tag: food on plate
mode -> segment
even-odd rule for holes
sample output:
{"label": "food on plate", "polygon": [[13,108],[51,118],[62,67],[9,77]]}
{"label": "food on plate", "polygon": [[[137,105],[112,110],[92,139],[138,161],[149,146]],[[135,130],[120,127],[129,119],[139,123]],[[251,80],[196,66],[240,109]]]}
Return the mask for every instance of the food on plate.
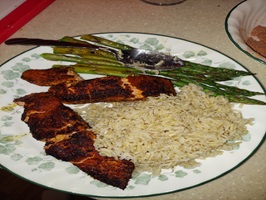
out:
{"label": "food on plate", "polygon": [[[150,96],[158,96],[162,93],[170,95],[177,95],[172,83],[168,79],[143,75],[135,76],[129,76],[124,78],[116,77],[106,77],[84,80],[70,68],[53,68],[44,70],[31,70],[25,71],[22,75],[23,79],[35,84],[43,86],[51,86],[47,92],[38,93],[34,93],[15,99],[14,102],[24,107],[24,111],[22,115],[22,119],[28,126],[33,137],[38,140],[45,142],[44,149],[47,154],[61,160],[70,162],[94,178],[103,182],[122,189],[125,189],[131,177],[135,167],[133,163],[129,160],[105,156],[101,156],[94,146],[94,141],[96,136],[92,131],[90,125],[79,115],[69,107],[65,106],[63,102],[72,103],[77,103],[105,101],[143,100]],[[68,85],[68,89],[63,87]],[[71,96],[67,93],[71,91]],[[67,97],[67,101],[63,98]]]}
{"label": "food on plate", "polygon": [[49,86],[54,85],[65,82],[72,81],[79,81],[84,79],[76,73],[71,67],[66,67],[64,68],[58,68],[52,69],[54,68],[44,69],[33,69],[27,70],[23,72],[21,77],[22,79],[34,84],[42,86]]}
{"label": "food on plate", "polygon": [[42,93],[33,93],[14,100],[15,103],[24,106],[24,111],[22,115],[22,120],[29,126],[32,136],[38,140],[45,141],[45,152],[49,155],[51,155],[58,159],[70,162],[94,178],[111,185],[123,189],[125,189],[132,175],[134,168],[134,164],[130,161],[123,159],[101,156],[95,148],[93,144],[96,136],[92,131],[88,123],[87,123],[75,112],[71,108],[64,106],[59,99],[47,92]]}
{"label": "food on plate", "polygon": [[180,92],[175,96],[161,95],[158,97],[150,97],[145,101],[123,102],[113,102],[111,105],[104,103],[91,104],[75,109],[92,127],[92,129],[97,135],[94,145],[101,155],[132,160],[136,168],[134,173],[149,171],[156,175],[160,174],[161,169],[172,169],[177,165],[192,168],[199,164],[197,159],[200,159],[221,154],[225,150],[233,150],[241,141],[242,136],[248,133],[247,126],[251,124],[252,119],[244,119],[240,112],[236,111],[228,100],[222,96],[216,97],[208,96],[200,87],[190,83],[189,85],[182,87]]}
{"label": "food on plate", "polygon": [[144,75],[132,75],[126,77],[120,78],[122,77],[111,76],[92,79],[87,80],[67,82],[49,87],[49,92],[57,97],[64,103],[70,103],[74,104],[79,103],[106,102],[115,101],[126,101],[141,100],[145,99],[149,96],[158,96],[162,93],[175,96],[176,92],[172,83],[169,79],[159,77]]}
{"label": "food on plate", "polygon": [[[218,96],[221,95],[225,97],[231,102],[249,104],[265,105],[265,102],[264,102],[252,97],[256,95],[265,95],[264,93],[260,92],[251,91],[231,85],[224,85],[221,81],[229,81],[241,76],[255,75],[248,71],[239,70],[220,67],[214,67],[192,62],[185,60],[181,61],[185,64],[183,66],[172,70],[161,71],[157,70],[150,70],[140,67],[137,62],[135,66],[129,66],[117,60],[116,56],[109,51],[105,51],[105,48],[100,48],[100,53],[95,51],[93,48],[88,53],[87,49],[72,47],[53,47],[53,53],[42,53],[40,56],[47,60],[58,61],[66,61],[70,64],[63,64],[58,63],[52,66],[56,68],[69,66],[73,67],[77,73],[81,73],[107,75],[123,77],[135,74],[135,75],[142,74],[157,76],[159,75],[172,81],[175,86],[180,87],[193,83],[203,88],[207,92],[214,96]],[[67,37],[62,38],[61,41],[76,43],[90,43],[110,48],[118,50],[116,51],[130,50],[134,49],[134,47],[96,36],[86,34],[88,35],[81,35],[79,38]]]}
{"label": "food on plate", "polygon": [[252,29],[251,34],[247,39],[246,43],[255,51],[262,55],[262,56],[266,57],[266,27],[264,26],[259,25]]}
{"label": "food on plate", "polygon": [[[70,66],[55,66],[51,69],[41,70],[28,70],[23,73],[22,79],[41,86],[50,86],[47,92],[34,93],[15,99],[14,102],[25,107],[21,118],[28,126],[34,138],[45,142],[44,149],[47,154],[64,161],[70,162],[92,177],[103,182],[122,189],[126,188],[133,173],[149,171],[155,175],[159,175],[162,169],[172,169],[177,166],[194,167],[198,164],[197,159],[214,156],[225,150],[234,148],[241,141],[241,137],[247,133],[246,125],[251,124],[251,119],[245,119],[232,108],[231,102],[254,104],[264,104],[266,103],[248,97],[263,94],[225,85],[217,82],[231,80],[235,77],[253,75],[249,72],[220,68],[215,68],[188,62],[178,70],[164,71],[144,71],[134,68],[130,68],[117,64],[114,57],[101,60],[102,54],[93,57],[95,63],[91,63],[92,56],[87,57],[82,54],[82,60],[89,59],[88,63],[80,63]],[[104,77],[84,80],[77,72],[108,75]],[[63,57],[59,54],[43,54],[45,59],[54,58]],[[64,104],[85,104],[80,110],[78,105],[74,110]],[[177,96],[174,86],[180,86],[181,91]],[[66,55],[72,59],[75,55]]]}

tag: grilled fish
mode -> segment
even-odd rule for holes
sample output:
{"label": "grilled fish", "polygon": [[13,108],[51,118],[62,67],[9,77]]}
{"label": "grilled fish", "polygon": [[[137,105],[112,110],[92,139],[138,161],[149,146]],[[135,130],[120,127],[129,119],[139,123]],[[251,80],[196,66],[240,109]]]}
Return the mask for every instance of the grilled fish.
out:
{"label": "grilled fish", "polygon": [[170,80],[164,78],[145,75],[132,75],[124,78],[113,76],[109,76],[105,77],[86,80],[66,82],[59,84],[51,86],[48,91],[58,98],[64,103],[72,103],[70,104],[79,103],[108,102],[115,101],[126,101],[141,100],[145,99],[150,96],[158,96],[162,93],[169,95],[176,95],[176,93],[172,83]]}
{"label": "grilled fish", "polygon": [[130,76],[123,78],[112,76],[94,79],[84,80],[70,68],[53,68],[45,70],[29,70],[23,73],[22,78],[32,83],[42,86],[51,86],[47,92],[39,93],[33,93],[20,98],[15,99],[14,102],[24,107],[24,111],[21,118],[29,127],[30,131],[35,139],[45,142],[44,148],[46,153],[53,156],[58,159],[69,162],[76,166],[86,173],[98,180],[119,188],[125,189],[131,177],[135,167],[132,162],[124,159],[117,159],[109,157],[101,156],[94,146],[94,140],[96,136],[92,131],[90,125],[86,122],[76,112],[62,103],[86,103],[99,102],[144,100],[149,96],[158,96],[162,93],[170,95],[177,95],[173,86],[170,80],[163,78],[144,75]]}
{"label": "grilled fish", "polygon": [[44,149],[47,154],[61,160],[70,162],[92,177],[100,181],[122,189],[125,189],[132,175],[134,169],[134,165],[131,161],[102,156],[98,153],[93,144],[96,136],[91,130],[90,125],[86,122],[75,112],[70,108],[62,104],[60,100],[50,93],[46,92],[41,93],[33,93],[14,100],[15,103],[24,106],[24,111],[22,115],[22,119],[28,126],[34,138],[45,142]]}
{"label": "grilled fish", "polygon": [[34,84],[41,86],[47,86],[56,85],[64,82],[75,81],[80,81],[84,79],[76,73],[73,68],[69,67],[62,67],[60,68],[38,69],[31,69],[24,72],[23,72],[21,77],[22,79]]}

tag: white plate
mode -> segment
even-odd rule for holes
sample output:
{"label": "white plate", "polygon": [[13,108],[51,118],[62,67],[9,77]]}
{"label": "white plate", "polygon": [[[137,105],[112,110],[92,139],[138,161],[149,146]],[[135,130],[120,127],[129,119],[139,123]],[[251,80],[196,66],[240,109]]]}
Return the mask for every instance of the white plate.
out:
{"label": "white plate", "polygon": [[[147,172],[134,179],[130,180],[128,187],[124,190],[119,189],[106,185],[94,180],[68,162],[62,162],[50,156],[46,156],[43,149],[44,143],[33,139],[26,124],[20,120],[24,108],[17,106],[10,110],[13,99],[20,96],[34,92],[46,91],[48,87],[42,87],[36,86],[20,79],[21,73],[27,69],[38,69],[50,68],[54,62],[45,60],[39,57],[39,53],[52,52],[49,47],[38,47],[25,52],[11,59],[2,65],[0,69],[0,146],[0,162],[3,167],[16,175],[29,181],[50,188],[82,195],[88,195],[96,197],[131,197],[150,196],[169,193],[179,191],[200,185],[215,179],[229,172],[237,167],[253,154],[260,145],[264,139],[266,127],[266,106],[246,105],[240,108],[245,118],[254,118],[254,125],[248,127],[249,133],[244,139],[238,149],[231,151],[224,152],[223,155],[201,161],[201,166],[194,169],[185,169],[181,167],[177,167],[173,172],[164,171],[161,176],[152,178]],[[98,35],[117,41],[122,41],[130,45],[137,47],[167,51],[178,56],[183,59],[188,59],[194,62],[209,64],[216,67],[225,67],[246,70],[243,66],[227,56],[205,46],[181,39],[158,35],[135,33],[103,33]],[[244,88],[261,92],[266,92],[254,76],[248,76],[229,83]],[[258,97],[259,100],[266,101],[265,95]],[[91,78],[96,76],[84,75],[85,78]]]}
{"label": "white plate", "polygon": [[249,47],[245,42],[250,35],[252,29],[259,25],[266,26],[266,0],[248,0],[242,2],[233,8],[229,13],[226,18],[225,26],[227,34],[230,39],[234,44],[238,48],[246,54],[256,60],[265,64],[266,64],[266,58],[262,56]]}

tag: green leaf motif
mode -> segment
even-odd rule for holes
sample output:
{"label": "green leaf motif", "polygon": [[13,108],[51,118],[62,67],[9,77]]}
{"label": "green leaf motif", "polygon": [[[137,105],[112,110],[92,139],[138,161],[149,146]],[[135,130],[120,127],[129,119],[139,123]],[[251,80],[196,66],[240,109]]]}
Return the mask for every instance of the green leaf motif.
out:
{"label": "green leaf motif", "polygon": [[28,57],[26,57],[22,59],[22,61],[29,62],[32,60]]}
{"label": "green leaf motif", "polygon": [[200,170],[196,169],[192,171],[196,174],[200,174],[202,172]]}
{"label": "green leaf motif", "polygon": [[2,82],[2,86],[9,88],[13,87],[14,85],[14,83],[10,81],[4,81],[6,82]]}
{"label": "green leaf motif", "polygon": [[41,169],[49,171],[53,169],[55,165],[53,162],[45,162],[47,163],[43,163],[38,166],[39,169]]}
{"label": "green leaf motif", "polygon": [[235,83],[232,81],[227,81],[226,80],[225,85],[231,86]]}
{"label": "green leaf motif", "polygon": [[182,178],[186,176],[187,174],[187,173],[181,170],[179,170],[175,172],[175,176],[179,178]]}
{"label": "green leaf motif", "polygon": [[23,156],[19,154],[15,154],[11,156],[11,159],[15,161],[19,161],[22,157],[23,159]]}
{"label": "green leaf motif", "polygon": [[159,44],[159,40],[156,38],[148,38],[145,40],[145,44],[146,43],[152,46],[157,46]]}
{"label": "green leaf motif", "polygon": [[15,122],[11,122],[7,121],[8,122],[4,122],[3,126],[7,127],[11,127],[14,123]]}
{"label": "green leaf motif", "polygon": [[26,91],[23,89],[17,89],[17,93],[18,95],[22,95],[26,94]]}
{"label": "green leaf motif", "polygon": [[160,45],[156,46],[156,50],[159,50],[157,51],[164,49],[164,47],[161,43]]}
{"label": "green leaf motif", "polygon": [[147,44],[143,44],[140,48],[142,49],[149,50],[153,50],[151,46]]}
{"label": "green leaf motif", "polygon": [[4,79],[9,80],[13,80],[19,77],[20,77],[20,73],[12,71],[13,70],[4,70],[6,71],[2,71],[1,74],[3,74]]}
{"label": "green leaf motif", "polygon": [[151,179],[151,175],[147,174],[143,174],[141,175],[137,177],[136,176],[135,184],[147,185],[150,181]]}
{"label": "green leaf motif", "polygon": [[212,64],[212,60],[208,59],[205,60],[201,63],[204,65],[206,65],[211,66]]}
{"label": "green leaf motif", "polygon": [[186,58],[190,58],[195,56],[195,52],[191,51],[187,51],[182,55]]}
{"label": "green leaf motif", "polygon": [[74,166],[69,166],[71,167],[66,168],[66,171],[70,174],[76,174],[80,171],[78,167]]}
{"label": "green leaf motif", "polygon": [[100,188],[103,188],[108,186],[108,185],[104,183],[97,180],[94,180],[90,182]]}
{"label": "green leaf motif", "polygon": [[33,157],[31,157],[27,159],[26,158],[26,163],[28,163],[28,165],[32,165],[37,164],[41,161],[42,161],[42,158],[41,158],[37,156]]}
{"label": "green leaf motif", "polygon": [[8,144],[4,145],[0,145],[0,154],[10,155],[10,154],[16,150],[16,148],[14,144]]}
{"label": "green leaf motif", "polygon": [[242,136],[242,141],[247,142],[251,141],[251,136],[248,132],[248,134]]}
{"label": "green leaf motif", "polygon": [[204,51],[202,50],[198,52],[197,55],[198,56],[206,56],[208,54]]}
{"label": "green leaf motif", "polygon": [[133,185],[129,185],[129,187],[128,185],[126,189],[131,190],[133,190],[135,187]]}
{"label": "green leaf motif", "polygon": [[162,174],[158,176],[158,179],[161,181],[167,181],[168,179],[169,178],[165,175],[162,175]]}
{"label": "green leaf motif", "polygon": [[233,146],[233,150],[239,150],[240,146],[238,143],[237,145],[235,145]]}
{"label": "green leaf motif", "polygon": [[246,85],[247,86],[251,84],[249,80],[246,80],[242,82],[242,85]]}
{"label": "green leaf motif", "polygon": [[232,63],[230,62],[225,62],[220,64],[219,63],[219,67],[223,68],[234,69],[237,67]]}
{"label": "green leaf motif", "polygon": [[13,117],[8,115],[5,115],[1,117],[1,121],[7,121],[12,120]]}
{"label": "green leaf motif", "polygon": [[3,89],[0,89],[0,94],[6,94],[7,91]]}
{"label": "green leaf motif", "polygon": [[35,168],[30,171],[35,172],[39,170]]}
{"label": "green leaf motif", "polygon": [[41,56],[39,54],[35,53],[31,55],[31,57],[37,59],[41,58]]}
{"label": "green leaf motif", "polygon": [[130,43],[131,42],[135,44],[139,43],[139,39],[137,38],[134,38],[130,39]]}
{"label": "green leaf motif", "polygon": [[16,65],[11,67],[11,69],[14,69],[12,70],[17,71],[21,73],[22,72],[26,71],[26,70],[31,68],[29,66],[22,63],[16,63]]}

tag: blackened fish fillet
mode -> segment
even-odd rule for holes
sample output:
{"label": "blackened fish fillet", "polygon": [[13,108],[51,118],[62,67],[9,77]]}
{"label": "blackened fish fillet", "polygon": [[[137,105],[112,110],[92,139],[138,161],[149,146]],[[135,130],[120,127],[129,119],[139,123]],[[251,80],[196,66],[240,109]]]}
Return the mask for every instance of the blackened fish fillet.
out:
{"label": "blackened fish fillet", "polygon": [[38,69],[31,69],[24,72],[22,74],[21,78],[31,83],[41,86],[47,86],[56,85],[64,82],[73,81],[79,81],[84,79],[78,75],[74,70],[73,68],[69,67],[62,67],[60,68]]}
{"label": "blackened fish fillet", "polygon": [[117,160],[111,157],[104,157],[99,154],[95,149],[93,145],[93,141],[90,137],[90,133],[85,133],[80,132],[73,134],[70,138],[57,142],[46,142],[45,149],[46,153],[62,160],[71,162],[73,164],[89,175],[96,179],[106,183],[122,189],[126,188],[126,187],[134,169],[134,164],[127,160]]}
{"label": "blackened fish fillet", "polygon": [[78,114],[68,107],[62,104],[61,101],[50,93],[45,92],[43,93],[34,93],[14,100],[15,103],[24,106],[24,112],[22,115],[22,119],[29,127],[33,137],[39,140],[45,141],[45,146],[44,148],[47,154],[61,160],[70,162],[78,167],[83,171],[98,180],[116,187],[123,189],[125,189],[132,175],[134,168],[134,164],[127,160],[123,160],[102,156],[95,150],[94,144],[94,140],[96,136],[91,130],[89,124],[82,119]]}
{"label": "blackened fish fillet", "polygon": [[145,75],[138,75],[136,76],[132,75],[124,78],[113,76],[104,77],[80,81],[67,82],[49,87],[49,92],[57,97],[64,103],[84,103],[101,102],[124,101],[129,101],[146,99],[149,96],[158,96],[162,93],[169,95],[176,95],[174,87],[171,81],[164,78]]}

